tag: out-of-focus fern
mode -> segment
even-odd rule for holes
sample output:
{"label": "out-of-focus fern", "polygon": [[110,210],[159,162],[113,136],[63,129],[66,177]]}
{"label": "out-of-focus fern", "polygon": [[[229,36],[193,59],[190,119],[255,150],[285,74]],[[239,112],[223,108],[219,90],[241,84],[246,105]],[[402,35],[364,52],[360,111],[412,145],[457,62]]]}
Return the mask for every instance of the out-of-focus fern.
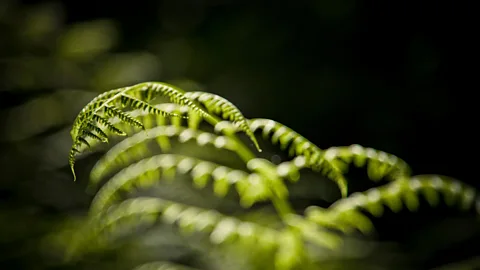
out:
{"label": "out-of-focus fern", "polygon": [[[70,241],[68,252],[72,259],[88,251],[106,248],[124,233],[140,226],[153,226],[158,222],[174,225],[187,234],[194,232],[206,234],[213,245],[244,247],[257,256],[261,256],[264,264],[260,269],[317,269],[319,263],[311,249],[335,250],[341,245],[343,236],[357,230],[366,235],[374,231],[374,225],[369,215],[377,217],[383,214],[385,206],[395,212],[405,209],[416,212],[422,195],[432,208],[442,201],[449,206],[457,206],[462,210],[474,210],[477,215],[480,211],[480,200],[474,189],[454,179],[435,175],[412,176],[408,164],[394,155],[357,145],[330,148],[324,150],[284,125],[269,119],[248,119],[229,101],[217,95],[204,92],[186,92],[163,83],[145,83],[106,92],[95,99],[77,116],[71,134],[74,140],[70,157],[72,169],[75,152],[82,152],[88,145],[93,151],[98,143],[122,136],[128,136],[109,150],[97,163],[91,171],[90,187],[97,187],[103,179],[108,179],[98,190],[91,205],[89,219]],[[260,202],[270,202],[277,212],[281,225],[270,226],[244,220],[234,215],[150,195],[135,196],[135,192],[149,190],[162,185],[161,180],[174,181],[183,177],[191,178],[193,186],[200,189],[212,188],[213,195],[222,198],[231,195],[239,200],[241,206],[248,209]],[[301,180],[302,169],[319,172],[337,184],[342,196],[328,208],[310,206],[303,212],[296,211],[291,205],[287,183],[294,184]],[[259,151],[260,147],[255,136],[256,131],[265,140],[287,151],[291,159],[277,165],[256,155],[240,138],[239,133],[245,133]],[[373,181],[388,180],[387,184],[362,192],[348,194],[346,173],[352,164],[358,167],[366,167],[368,177]],[[176,153],[177,146],[190,143],[209,151],[222,151],[235,155],[244,166],[234,168],[222,160],[213,162],[189,153]],[[168,263],[152,262],[137,269],[178,269]],[[156,95],[168,96],[173,103],[149,104]],[[162,153],[152,153],[152,143],[156,143]],[[213,131],[202,130],[202,125],[213,126]],[[121,111],[122,106],[129,107],[131,111]]]}

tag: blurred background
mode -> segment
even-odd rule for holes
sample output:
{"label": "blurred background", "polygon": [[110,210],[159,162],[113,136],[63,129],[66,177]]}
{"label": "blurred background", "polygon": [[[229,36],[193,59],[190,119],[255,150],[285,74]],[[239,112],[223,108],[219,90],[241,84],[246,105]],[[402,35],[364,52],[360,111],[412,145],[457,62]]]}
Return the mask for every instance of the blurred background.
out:
{"label": "blurred background", "polygon": [[[451,176],[479,188],[476,152],[476,118],[474,93],[477,89],[474,56],[479,50],[475,43],[474,8],[466,1],[377,1],[357,0],[276,2],[272,1],[194,0],[158,1],[35,1],[1,0],[0,8],[0,269],[59,269],[58,258],[41,250],[42,237],[53,230],[55,224],[87,211],[91,196],[85,192],[85,183],[93,161],[76,164],[81,179],[74,184],[67,163],[71,141],[69,131],[77,112],[96,95],[110,89],[146,81],[170,82],[190,91],[199,89],[221,95],[236,104],[248,118],[271,118],[290,127],[323,148],[355,144],[376,148],[397,155],[410,164],[415,174],[439,174]],[[412,262],[405,269],[429,269],[479,256],[479,227],[474,218],[458,216],[454,212],[425,210],[415,214],[402,214],[400,223],[398,216],[387,216],[378,221],[385,229],[379,231],[379,241],[399,243],[403,260]],[[383,268],[373,267],[365,269],[395,269],[386,263]],[[461,269],[475,269],[471,265]]]}

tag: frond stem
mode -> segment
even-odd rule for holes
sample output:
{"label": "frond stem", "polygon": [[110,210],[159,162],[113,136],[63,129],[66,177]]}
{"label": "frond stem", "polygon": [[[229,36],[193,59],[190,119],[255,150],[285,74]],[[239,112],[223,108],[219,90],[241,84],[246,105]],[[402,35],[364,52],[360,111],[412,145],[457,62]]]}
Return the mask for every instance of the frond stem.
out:
{"label": "frond stem", "polygon": [[225,135],[234,141],[237,145],[237,151],[239,156],[245,163],[246,164],[251,160],[255,158],[257,158],[252,151],[249,150],[248,147],[245,146],[235,134],[231,134],[233,135]]}
{"label": "frond stem", "polygon": [[284,200],[279,197],[273,192],[271,193],[273,194],[271,198],[272,203],[279,215],[282,220],[285,221],[287,217],[288,216],[295,213],[293,209],[287,200]]}

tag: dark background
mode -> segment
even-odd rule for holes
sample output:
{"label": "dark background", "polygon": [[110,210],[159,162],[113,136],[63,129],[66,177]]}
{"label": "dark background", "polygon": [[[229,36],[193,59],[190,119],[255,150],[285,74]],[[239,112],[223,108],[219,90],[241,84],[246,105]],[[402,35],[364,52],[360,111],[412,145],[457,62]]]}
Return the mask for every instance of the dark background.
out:
{"label": "dark background", "polygon": [[[48,184],[48,188],[71,199],[42,199],[41,195],[30,195],[37,190],[46,190],[45,181],[39,180],[53,170],[37,166],[43,156],[30,153],[49,146],[42,139],[69,127],[75,116],[88,99],[75,99],[71,106],[64,103],[70,96],[60,101],[68,112],[55,112],[63,116],[31,132],[25,123],[41,121],[49,106],[21,114],[23,103],[68,89],[76,89],[99,93],[112,88],[148,80],[161,81],[192,81],[202,86],[204,90],[222,95],[237,105],[248,118],[258,117],[274,119],[290,127],[323,148],[357,143],[395,154],[409,163],[415,174],[436,174],[447,175],[478,187],[476,148],[476,91],[478,87],[475,58],[478,48],[474,41],[478,33],[473,5],[466,1],[220,1],[74,1],[54,2],[32,1],[8,1],[0,18],[0,55],[2,70],[0,74],[0,97],[3,133],[2,148],[3,187],[0,191],[6,208],[31,206],[63,213],[69,209],[82,209],[87,199],[80,195],[84,191],[70,183],[66,165],[68,142],[58,152],[65,154],[65,166],[52,166],[61,173],[62,184]],[[61,53],[61,36],[75,24],[99,19],[111,19],[116,38],[113,46],[90,57]],[[95,77],[106,59],[128,52],[141,52],[156,57],[161,66],[137,79],[118,81]],[[43,5],[51,7],[57,22],[55,27],[41,35],[26,35],[30,11]],[[61,72],[63,65],[74,66],[73,71],[65,75]],[[10,135],[21,129],[16,125],[22,125],[22,136]],[[27,74],[13,80],[12,74]],[[437,260],[448,260],[444,254]],[[71,197],[82,197],[76,201]]]}

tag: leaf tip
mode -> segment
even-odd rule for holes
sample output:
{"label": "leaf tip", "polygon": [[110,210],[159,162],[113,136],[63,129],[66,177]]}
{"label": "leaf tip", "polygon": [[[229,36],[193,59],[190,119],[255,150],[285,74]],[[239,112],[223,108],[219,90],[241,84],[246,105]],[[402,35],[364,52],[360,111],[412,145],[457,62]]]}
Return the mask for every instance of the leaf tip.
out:
{"label": "leaf tip", "polygon": [[258,144],[259,143],[256,143],[254,144],[256,149],[257,149],[258,152],[262,152],[263,151]]}
{"label": "leaf tip", "polygon": [[76,182],[76,175],[74,169],[74,164],[72,163],[71,162],[70,166],[73,176],[73,181]]}

